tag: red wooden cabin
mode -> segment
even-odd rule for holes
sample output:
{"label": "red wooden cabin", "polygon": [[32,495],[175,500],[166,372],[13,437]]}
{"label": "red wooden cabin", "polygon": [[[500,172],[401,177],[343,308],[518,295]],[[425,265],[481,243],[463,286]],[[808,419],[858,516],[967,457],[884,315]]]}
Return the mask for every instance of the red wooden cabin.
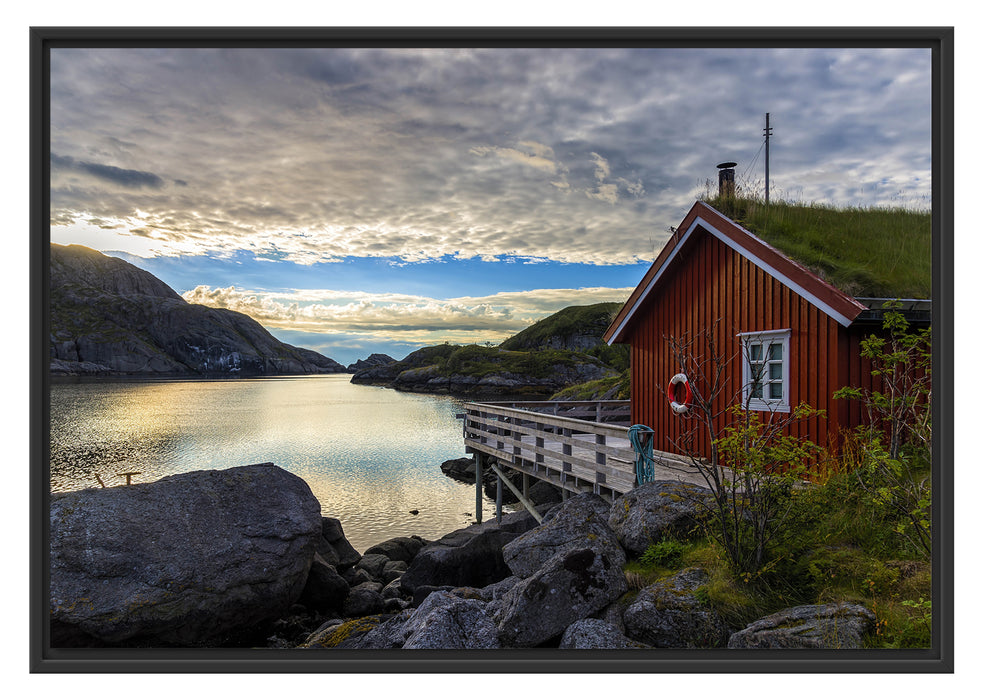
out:
{"label": "red wooden cabin", "polygon": [[[844,386],[871,387],[870,363],[860,357],[860,340],[880,328],[882,299],[857,299],[836,288],[705,203],[696,202],[605,333],[606,342],[631,345],[631,421],[654,428],[655,449],[676,453],[674,442],[694,424],[692,415],[673,413],[666,390],[671,377],[684,370],[670,348],[670,338],[692,341],[689,354],[698,361],[707,359],[709,335],[725,363],[724,386],[714,406],[715,413],[741,402],[760,412],[785,412],[802,402],[825,411],[825,417],[813,417],[791,428],[793,434],[827,447],[841,428],[852,428],[862,421],[859,402],[832,399],[833,392]],[[931,304],[926,300],[905,300],[911,317],[927,319]],[[701,455],[708,453],[704,430],[696,448]],[[693,388],[706,394],[706,387],[698,385]]]}

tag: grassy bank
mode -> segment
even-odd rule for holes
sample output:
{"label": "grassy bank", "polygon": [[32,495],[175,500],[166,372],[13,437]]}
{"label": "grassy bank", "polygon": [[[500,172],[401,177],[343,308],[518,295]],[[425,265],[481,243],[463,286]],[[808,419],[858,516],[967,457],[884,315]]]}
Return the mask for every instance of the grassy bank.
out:
{"label": "grassy bank", "polygon": [[758,198],[714,198],[706,202],[846,293],[860,297],[903,298],[931,298],[931,212],[904,209],[836,208],[820,205],[804,205],[773,201],[767,205]]}
{"label": "grassy bank", "polygon": [[768,561],[759,572],[736,574],[721,547],[703,530],[697,529],[688,536],[654,543],[640,559],[629,562],[625,571],[635,591],[686,566],[701,566],[710,574],[710,581],[700,592],[733,629],[741,629],[754,620],[786,607],[844,601],[861,603],[877,615],[877,624],[864,643],[869,648],[925,648],[931,646],[931,565],[928,558],[917,551],[897,532],[897,522],[889,508],[875,503],[863,496],[852,475],[839,474],[824,483],[794,493],[781,539],[773,547]]}

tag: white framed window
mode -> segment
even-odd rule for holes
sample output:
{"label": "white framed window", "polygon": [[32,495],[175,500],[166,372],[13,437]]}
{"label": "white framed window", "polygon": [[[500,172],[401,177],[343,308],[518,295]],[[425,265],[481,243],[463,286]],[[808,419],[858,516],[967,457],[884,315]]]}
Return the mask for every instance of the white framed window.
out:
{"label": "white framed window", "polygon": [[741,343],[742,365],[742,402],[749,410],[790,412],[789,387],[789,349],[790,329],[738,333]]}

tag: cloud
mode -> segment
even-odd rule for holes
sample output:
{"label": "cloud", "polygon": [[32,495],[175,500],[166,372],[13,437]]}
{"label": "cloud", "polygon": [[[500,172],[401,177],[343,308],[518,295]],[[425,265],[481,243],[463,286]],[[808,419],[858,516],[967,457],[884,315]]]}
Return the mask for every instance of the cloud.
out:
{"label": "cloud", "polygon": [[483,341],[499,342],[539,320],[569,305],[610,301],[623,302],[631,292],[630,288],[541,289],[517,292],[503,292],[485,296],[438,299],[415,295],[367,293],[336,290],[294,290],[274,292],[240,289],[233,286],[218,288],[201,285],[182,294],[187,302],[245,313],[270,329],[285,331],[374,337],[421,345],[434,342],[474,342],[477,336]]}
{"label": "cloud", "polygon": [[482,156],[493,154],[500,158],[536,168],[552,174],[557,172],[557,164],[552,158],[552,149],[538,144],[531,144],[527,141],[522,144],[534,152],[532,154],[513,148],[482,146],[473,147],[470,152],[475,155]]}
{"label": "cloud", "polygon": [[763,112],[770,111],[774,133],[771,148],[772,193],[842,205],[931,203],[931,70],[929,50],[833,49],[764,50],[532,49],[453,50],[309,49],[53,49],[51,53],[51,222],[68,227],[95,219],[123,224],[118,230],[152,241],[158,254],[248,251],[263,257],[307,264],[351,257],[395,257],[410,262],[449,256],[486,259],[507,255],[602,264],[631,262],[660,244],[668,227],[678,224],[722,160],[737,160],[739,185],[760,180]]}
{"label": "cloud", "polygon": [[137,188],[148,187],[154,189],[158,189],[164,186],[164,180],[155,174],[148,172],[121,168],[114,166],[82,161],[77,161],[73,158],[60,156],[51,153],[51,164],[53,169],[71,170],[88,174],[102,180],[117,184],[127,188]]}

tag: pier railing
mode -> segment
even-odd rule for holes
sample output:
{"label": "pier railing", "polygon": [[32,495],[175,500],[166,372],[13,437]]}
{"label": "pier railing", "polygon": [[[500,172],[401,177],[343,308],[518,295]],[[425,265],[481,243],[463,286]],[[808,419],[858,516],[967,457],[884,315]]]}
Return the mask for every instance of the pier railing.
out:
{"label": "pier railing", "polygon": [[527,401],[529,402],[469,403],[465,405],[464,435],[466,451],[475,453],[477,458],[492,457],[502,466],[506,466],[569,491],[591,491],[612,500],[635,486],[634,453],[628,439],[629,403],[614,401]]}
{"label": "pier railing", "polygon": [[485,405],[518,409],[530,412],[612,425],[630,426],[631,422],[631,408],[630,401],[616,400],[567,401],[559,400],[545,400],[541,401],[524,401],[492,402]]}

